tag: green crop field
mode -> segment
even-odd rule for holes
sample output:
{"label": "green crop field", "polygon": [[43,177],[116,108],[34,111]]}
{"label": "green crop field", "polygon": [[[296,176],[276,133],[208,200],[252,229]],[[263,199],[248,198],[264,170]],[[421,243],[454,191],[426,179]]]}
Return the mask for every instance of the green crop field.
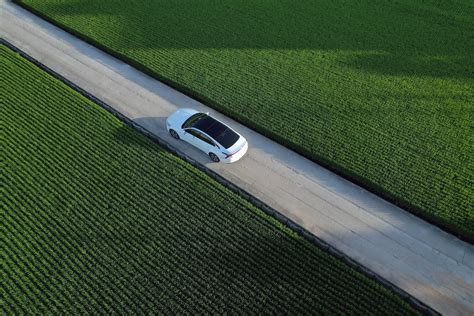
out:
{"label": "green crop field", "polygon": [[3,314],[34,313],[134,313],[139,311],[173,313],[273,312],[370,314],[414,314],[418,313],[396,293],[309,242],[189,164],[163,149],[148,138],[124,124],[110,113],[4,46],[0,44],[0,114],[2,131],[0,140],[2,236],[2,310]]}
{"label": "green crop field", "polygon": [[444,1],[432,0],[369,1],[337,0],[303,1],[275,0],[175,1],[130,1],[24,0],[19,2],[44,17],[185,92],[393,202],[438,225],[469,240],[474,241],[474,126],[474,39],[471,32],[474,21],[474,2],[467,0]]}

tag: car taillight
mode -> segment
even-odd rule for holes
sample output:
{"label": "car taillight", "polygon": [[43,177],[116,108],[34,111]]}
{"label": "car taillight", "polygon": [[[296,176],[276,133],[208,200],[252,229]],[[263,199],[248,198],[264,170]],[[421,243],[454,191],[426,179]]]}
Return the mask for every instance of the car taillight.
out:
{"label": "car taillight", "polygon": [[240,151],[243,147],[233,153],[229,154],[222,152],[225,156],[226,159],[232,156]]}

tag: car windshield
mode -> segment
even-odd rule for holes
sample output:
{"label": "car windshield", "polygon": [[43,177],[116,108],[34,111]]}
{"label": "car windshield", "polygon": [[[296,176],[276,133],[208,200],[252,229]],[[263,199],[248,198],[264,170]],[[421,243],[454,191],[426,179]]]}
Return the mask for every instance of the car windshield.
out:
{"label": "car windshield", "polygon": [[205,114],[202,116],[198,119],[193,121],[192,125],[189,127],[193,127],[205,133],[210,136],[226,149],[229,148],[236,143],[240,136],[224,124]]}
{"label": "car windshield", "polygon": [[182,128],[184,128],[193,127],[193,126],[197,121],[203,117],[208,116],[204,113],[196,113],[190,117],[183,123]]}

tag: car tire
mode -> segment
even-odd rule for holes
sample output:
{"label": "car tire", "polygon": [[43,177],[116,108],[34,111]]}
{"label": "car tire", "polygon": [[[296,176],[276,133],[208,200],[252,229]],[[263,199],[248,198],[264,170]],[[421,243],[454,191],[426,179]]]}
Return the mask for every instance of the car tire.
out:
{"label": "car tire", "polygon": [[172,137],[178,140],[180,139],[180,138],[178,134],[175,130],[171,129],[170,128],[169,132]]}
{"label": "car tire", "polygon": [[218,163],[216,162],[220,162],[220,161],[219,157],[215,154],[211,152],[210,154],[209,152],[209,155],[212,161]]}

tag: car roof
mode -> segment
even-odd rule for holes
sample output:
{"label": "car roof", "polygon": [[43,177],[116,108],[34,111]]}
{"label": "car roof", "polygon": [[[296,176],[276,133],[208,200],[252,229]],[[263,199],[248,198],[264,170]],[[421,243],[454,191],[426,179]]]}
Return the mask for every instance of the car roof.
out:
{"label": "car roof", "polygon": [[224,124],[217,120],[207,115],[205,115],[194,123],[192,127],[197,129],[205,133],[211,137],[225,148],[227,149],[237,142],[240,136],[230,128]]}

